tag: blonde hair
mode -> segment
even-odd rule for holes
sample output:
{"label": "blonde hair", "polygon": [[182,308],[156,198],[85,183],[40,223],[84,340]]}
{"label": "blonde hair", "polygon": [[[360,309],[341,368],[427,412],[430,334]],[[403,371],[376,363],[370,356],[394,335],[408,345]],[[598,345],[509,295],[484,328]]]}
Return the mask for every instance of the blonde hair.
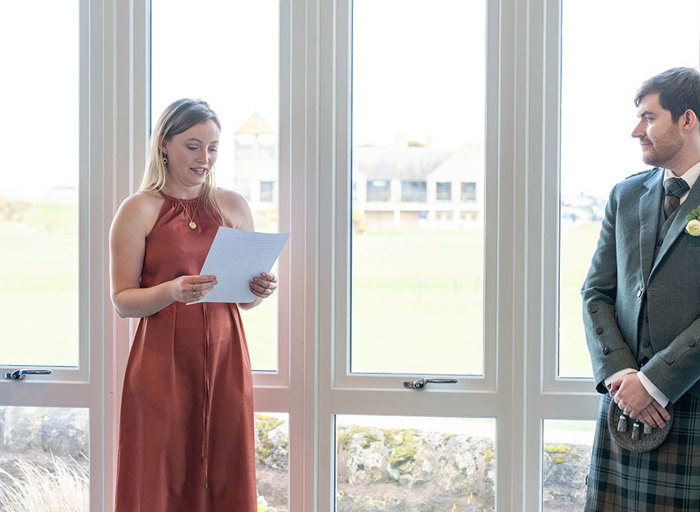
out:
{"label": "blonde hair", "polygon": [[[174,136],[181,133],[198,124],[211,119],[221,131],[221,124],[216,114],[205,101],[194,99],[184,98],[171,103],[160,116],[151,135],[149,156],[140,188],[141,191],[161,191],[168,181],[168,171],[166,165],[163,161],[164,156],[161,151],[161,141],[168,141]],[[222,225],[228,225],[216,198],[216,187],[212,167],[207,174],[200,193],[200,197],[207,209],[212,212]]]}

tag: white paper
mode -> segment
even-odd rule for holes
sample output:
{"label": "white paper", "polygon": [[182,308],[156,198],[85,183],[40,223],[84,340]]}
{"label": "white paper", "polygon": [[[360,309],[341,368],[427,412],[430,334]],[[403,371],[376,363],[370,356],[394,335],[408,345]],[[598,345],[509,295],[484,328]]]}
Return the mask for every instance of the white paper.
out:
{"label": "white paper", "polygon": [[216,275],[217,283],[211,291],[200,300],[190,303],[207,302],[248,303],[253,302],[256,298],[249,288],[249,284],[253,277],[258,276],[263,272],[269,272],[289,237],[288,233],[279,234],[263,233],[241,230],[225,227],[219,227],[199,275]]}

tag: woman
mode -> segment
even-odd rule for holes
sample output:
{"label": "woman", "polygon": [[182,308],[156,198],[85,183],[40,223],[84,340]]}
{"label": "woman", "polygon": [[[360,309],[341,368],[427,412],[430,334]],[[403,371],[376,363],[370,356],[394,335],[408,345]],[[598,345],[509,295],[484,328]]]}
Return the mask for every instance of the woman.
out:
{"label": "woman", "polygon": [[160,117],[153,132],[149,160],[140,191],[125,200],[113,220],[110,235],[112,301],[120,317],[140,317],[127,367],[122,398],[116,502],[116,511],[217,511],[251,512],[256,510],[252,376],[244,332],[238,309],[251,309],[276,290],[276,277],[265,272],[251,281],[250,288],[257,299],[249,304],[201,303],[185,305],[205,297],[217,283],[215,275],[198,275],[219,225],[253,231],[253,220],[247,203],[239,194],[214,187],[213,172],[219,142],[220,124],[216,115],[204,101],[185,99],[172,103]]}

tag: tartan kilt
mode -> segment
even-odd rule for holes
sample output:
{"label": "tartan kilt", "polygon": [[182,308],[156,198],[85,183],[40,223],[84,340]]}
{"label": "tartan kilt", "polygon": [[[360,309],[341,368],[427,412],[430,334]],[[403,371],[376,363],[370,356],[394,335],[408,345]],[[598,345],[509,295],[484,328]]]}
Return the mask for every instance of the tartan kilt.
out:
{"label": "tartan kilt", "polygon": [[587,487],[585,512],[700,512],[700,400],[686,393],[674,404],[674,421],[667,439],[658,449],[644,453],[632,453],[620,447],[612,440],[607,423],[608,410],[611,398],[607,393],[601,398]]}

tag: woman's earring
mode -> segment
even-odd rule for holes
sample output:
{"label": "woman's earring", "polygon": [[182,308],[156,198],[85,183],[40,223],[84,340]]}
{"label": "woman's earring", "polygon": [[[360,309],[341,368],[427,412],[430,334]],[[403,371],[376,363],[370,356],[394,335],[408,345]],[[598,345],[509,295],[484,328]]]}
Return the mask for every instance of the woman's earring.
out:
{"label": "woman's earring", "polygon": [[163,165],[167,165],[168,163],[167,154],[163,153],[162,160]]}

